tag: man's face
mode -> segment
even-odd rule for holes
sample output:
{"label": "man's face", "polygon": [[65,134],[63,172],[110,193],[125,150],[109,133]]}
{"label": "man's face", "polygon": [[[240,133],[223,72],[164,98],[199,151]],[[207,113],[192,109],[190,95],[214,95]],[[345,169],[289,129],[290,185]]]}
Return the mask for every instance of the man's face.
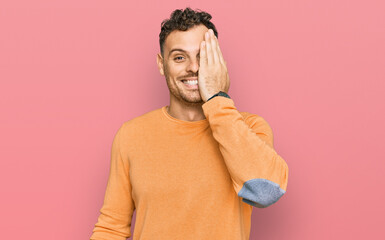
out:
{"label": "man's face", "polygon": [[202,24],[193,27],[186,31],[182,31],[176,30],[170,33],[167,37],[164,44],[164,55],[163,60],[160,53],[158,55],[158,64],[161,74],[165,76],[170,93],[172,94],[171,99],[175,98],[179,101],[189,105],[202,104],[203,102],[197,85],[190,86],[181,81],[187,78],[198,79],[200,47],[200,43],[205,40],[204,35],[208,30],[208,28]]}

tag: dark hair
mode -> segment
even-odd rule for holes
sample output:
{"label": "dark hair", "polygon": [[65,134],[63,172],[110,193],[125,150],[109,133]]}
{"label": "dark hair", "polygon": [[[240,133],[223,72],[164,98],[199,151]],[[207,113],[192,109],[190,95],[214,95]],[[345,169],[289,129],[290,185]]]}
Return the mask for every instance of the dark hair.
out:
{"label": "dark hair", "polygon": [[160,50],[163,57],[163,46],[166,38],[172,31],[177,30],[185,31],[197,25],[204,24],[208,29],[212,29],[214,31],[214,35],[218,38],[218,33],[214,24],[209,20],[213,17],[209,13],[199,10],[201,9],[192,10],[189,6],[184,9],[177,9],[172,12],[170,16],[170,19],[166,19],[162,21],[161,26],[161,31],[159,35]]}

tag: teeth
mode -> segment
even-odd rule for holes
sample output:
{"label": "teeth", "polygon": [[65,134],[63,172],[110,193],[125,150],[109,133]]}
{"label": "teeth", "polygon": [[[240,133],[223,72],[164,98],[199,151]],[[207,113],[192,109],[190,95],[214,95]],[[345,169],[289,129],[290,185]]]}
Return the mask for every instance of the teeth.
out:
{"label": "teeth", "polygon": [[196,80],[186,80],[188,81],[184,80],[183,82],[189,84],[190,85],[194,85],[198,84],[198,81]]}

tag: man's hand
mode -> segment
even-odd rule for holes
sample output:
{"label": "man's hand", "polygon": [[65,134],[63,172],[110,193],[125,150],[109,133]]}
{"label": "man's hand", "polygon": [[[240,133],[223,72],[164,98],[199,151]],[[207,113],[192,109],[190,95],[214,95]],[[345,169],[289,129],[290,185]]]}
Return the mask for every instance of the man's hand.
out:
{"label": "man's hand", "polygon": [[226,65],[219,47],[218,39],[216,37],[212,29],[208,29],[210,30],[205,33],[205,41],[202,41],[200,47],[200,65],[198,75],[198,84],[201,97],[204,102],[219,91],[222,91],[227,93],[230,85],[230,82]]}

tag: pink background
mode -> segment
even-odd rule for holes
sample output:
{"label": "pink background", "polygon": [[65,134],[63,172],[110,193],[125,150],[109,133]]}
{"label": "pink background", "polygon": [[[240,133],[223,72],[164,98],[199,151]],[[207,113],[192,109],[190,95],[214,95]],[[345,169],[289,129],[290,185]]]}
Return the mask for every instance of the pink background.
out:
{"label": "pink background", "polygon": [[159,74],[156,63],[156,55],[159,51],[160,24],[174,9],[188,6],[208,11],[219,32],[219,42],[229,69],[231,85],[229,92],[239,110],[256,113],[264,117],[272,127],[277,151],[289,164],[289,181],[286,195],[275,204],[265,209],[253,209],[251,239],[273,240],[324,239],[385,239],[383,230],[385,210],[384,203],[385,171],[384,133],[385,27],[384,0],[358,1],[230,1],[193,1],[146,1],[133,3],[128,1],[66,1],[36,0],[32,1],[2,1],[0,5],[0,104],[1,108],[0,129],[1,239],[31,239],[80,240],[89,238],[102,206],[109,170],[111,145],[114,134],[123,122],[169,103],[168,89],[164,77]]}

